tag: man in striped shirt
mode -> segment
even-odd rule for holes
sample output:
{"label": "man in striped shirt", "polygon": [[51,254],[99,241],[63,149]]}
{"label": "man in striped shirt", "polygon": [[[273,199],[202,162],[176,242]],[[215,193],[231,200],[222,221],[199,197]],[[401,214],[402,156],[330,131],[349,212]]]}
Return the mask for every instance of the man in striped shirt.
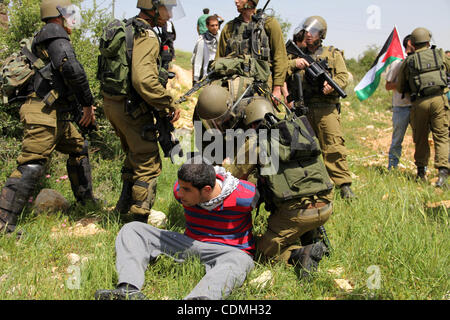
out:
{"label": "man in striped shirt", "polygon": [[236,178],[222,168],[204,164],[185,163],[178,171],[178,179],[174,187],[174,196],[185,208],[186,230],[184,234],[159,229],[140,222],[134,222],[124,225],[116,240],[116,266],[119,276],[118,287],[113,290],[98,290],[94,296],[99,300],[120,299],[147,299],[140,290],[144,284],[146,271],[148,264],[162,254],[172,257],[178,263],[196,255],[205,266],[206,274],[185,299],[190,300],[210,299],[217,300],[226,298],[233,289],[242,285],[247,275],[254,268],[253,257],[255,247],[252,231],[252,219],[251,212],[257,203],[256,189],[253,184]]}

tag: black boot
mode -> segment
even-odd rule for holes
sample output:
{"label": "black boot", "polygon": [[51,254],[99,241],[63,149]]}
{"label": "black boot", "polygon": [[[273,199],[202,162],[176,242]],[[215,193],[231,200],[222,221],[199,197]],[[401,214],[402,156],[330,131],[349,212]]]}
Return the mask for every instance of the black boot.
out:
{"label": "black boot", "polygon": [[426,179],[426,167],[417,167],[417,175],[416,179],[421,181],[425,181]]}
{"label": "black boot", "polygon": [[110,290],[97,290],[94,296],[96,300],[148,300],[148,298],[137,288],[132,285],[125,283],[119,285],[116,289]]}
{"label": "black boot", "polygon": [[[17,170],[21,174],[20,178],[9,177],[1,191],[0,200],[0,232],[10,233],[15,231],[18,217],[22,212],[29,199],[32,195],[36,187],[39,180],[44,172],[44,167],[40,164],[26,164],[18,167]],[[20,231],[17,235],[21,235]]]}
{"label": "black boot", "polygon": [[355,196],[350,187],[351,184],[344,184],[340,186],[340,194],[342,199],[351,199],[355,198]]}
{"label": "black boot", "polygon": [[72,156],[71,155],[67,161],[67,170],[73,193],[77,201],[84,205],[86,201],[90,201],[97,202],[93,194],[92,180],[91,173],[91,168],[89,160],[87,156],[78,159]]}
{"label": "black boot", "polygon": [[435,186],[438,188],[443,188],[447,186],[447,183],[446,183],[448,175],[448,168],[439,168],[438,179]]}
{"label": "black boot", "polygon": [[292,251],[288,263],[289,263],[300,269],[300,278],[309,278],[312,272],[317,271],[318,265],[324,255],[327,251],[325,244],[321,241],[314,243]]}
{"label": "black boot", "polygon": [[123,167],[121,171],[122,173],[122,190],[118,201],[116,205],[115,210],[116,211],[123,215],[127,214],[131,206],[133,201],[132,196],[132,188],[134,184],[133,179],[132,181],[133,170],[129,169],[130,168]]}

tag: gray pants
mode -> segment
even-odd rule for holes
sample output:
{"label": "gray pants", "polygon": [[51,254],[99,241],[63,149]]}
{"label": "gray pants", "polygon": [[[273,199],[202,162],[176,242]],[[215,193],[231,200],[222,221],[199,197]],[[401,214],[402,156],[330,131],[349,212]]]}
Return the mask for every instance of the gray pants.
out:
{"label": "gray pants", "polygon": [[254,267],[254,263],[252,257],[241,250],[232,247],[196,241],[182,234],[165,230],[161,230],[146,224],[138,222],[133,222],[123,226],[116,239],[116,266],[119,277],[118,283],[129,283],[140,289],[144,286],[145,272],[150,261],[155,259],[162,254],[172,257],[176,262],[182,262],[190,257],[197,256],[206,268],[206,274],[185,299],[189,299],[202,297],[214,300],[226,299],[233,289],[242,285],[247,275]]}

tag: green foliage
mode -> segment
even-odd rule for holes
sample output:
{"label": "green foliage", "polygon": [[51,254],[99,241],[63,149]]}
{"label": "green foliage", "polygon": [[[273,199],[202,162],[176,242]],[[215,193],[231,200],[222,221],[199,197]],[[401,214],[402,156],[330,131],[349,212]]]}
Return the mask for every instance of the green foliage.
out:
{"label": "green foliage", "polygon": [[278,21],[282,30],[283,36],[283,37],[286,41],[289,37],[289,32],[292,26],[292,22],[291,24],[287,19],[283,19],[280,15],[276,15],[275,17]]}
{"label": "green foliage", "polygon": [[380,51],[380,47],[376,45],[371,45],[357,58],[359,59],[354,59],[354,58],[346,60],[346,64],[348,69],[353,75],[355,77],[355,81],[361,80],[364,76],[371,68]]}

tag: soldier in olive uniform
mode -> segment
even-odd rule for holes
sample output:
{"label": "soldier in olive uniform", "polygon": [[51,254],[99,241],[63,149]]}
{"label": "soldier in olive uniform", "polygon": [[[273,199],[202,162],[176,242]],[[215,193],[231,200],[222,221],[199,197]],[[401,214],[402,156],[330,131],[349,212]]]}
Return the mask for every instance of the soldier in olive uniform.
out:
{"label": "soldier in olive uniform", "polygon": [[37,59],[41,59],[47,66],[45,73],[48,80],[42,76],[43,71],[36,74],[28,89],[29,94],[25,103],[21,106],[20,113],[21,120],[24,125],[24,136],[21,153],[17,160],[18,166],[6,182],[2,190],[0,198],[0,231],[9,233],[15,230],[18,217],[34,191],[50,160],[52,152],[56,150],[69,155],[67,162],[67,169],[73,192],[77,201],[83,203],[87,200],[94,200],[92,189],[91,170],[88,155],[88,147],[87,142],[69,120],[75,99],[83,108],[83,115],[79,124],[86,128],[95,122],[94,107],[94,101],[84,69],[77,59],[69,38],[71,31],[79,25],[81,16],[78,7],[72,5],[70,0],[43,0],[40,7],[41,18],[46,24],[34,38],[30,55]]}
{"label": "soldier in olive uniform", "polygon": [[448,90],[446,73],[450,73],[450,60],[444,53],[443,49],[430,48],[431,35],[430,31],[424,28],[416,28],[411,35],[411,42],[416,52],[408,56],[401,67],[397,82],[397,87],[400,93],[411,93],[412,106],[410,118],[416,150],[414,155],[418,178],[424,180],[430,155],[430,149],[428,139],[431,130],[435,147],[435,167],[439,173],[439,177],[435,187],[443,187],[446,183],[448,174],[449,136],[449,122],[448,118],[449,104],[446,94]]}
{"label": "soldier in olive uniform", "polygon": [[[257,135],[263,133],[259,129],[268,129],[261,125],[266,114],[276,114],[271,102],[264,97],[252,97],[242,113],[237,116],[242,118],[245,129],[254,129],[253,134],[248,135],[246,140],[238,147],[238,151],[232,163],[223,163],[224,168],[240,179],[254,181],[256,176],[259,191],[264,201],[266,210],[271,212],[267,225],[267,231],[257,241],[257,250],[266,257],[289,263],[302,268],[302,276],[316,269],[319,262],[328,251],[319,228],[328,220],[332,213],[333,186],[319,152],[312,155],[289,160],[284,163],[280,162],[276,173],[269,172],[273,183],[267,183],[260,153],[261,142]],[[234,117],[230,109],[231,95],[224,87],[213,85],[204,89],[199,96],[197,107],[202,121],[224,132],[223,121],[240,121],[241,119],[229,119]],[[297,125],[302,124],[306,126],[301,132],[309,138],[317,148],[319,144],[307,120],[303,117],[304,122],[300,119],[295,120]],[[292,188],[287,187],[286,178],[287,172],[292,179],[302,176],[301,183]],[[212,119],[202,118],[203,114],[210,115],[212,105],[218,114],[223,115]],[[286,198],[279,198],[274,194],[269,185],[278,190],[279,194],[287,195]],[[212,104],[211,100],[211,95],[217,97]],[[270,150],[274,150],[277,146],[271,144]],[[307,150],[315,148],[308,145]],[[277,162],[272,159],[271,164]],[[290,154],[295,153],[290,150]]]}
{"label": "soldier in olive uniform", "polygon": [[[268,80],[269,86],[272,86],[273,95],[281,100],[282,95],[281,90],[284,84],[287,67],[287,55],[281,28],[276,19],[272,17],[265,18],[263,27],[260,33],[260,43],[256,44],[252,43],[250,35],[251,32],[245,32],[252,22],[252,18],[255,14],[259,0],[236,0],[235,2],[237,9],[240,14],[237,18],[226,24],[221,34],[216,55],[216,59],[226,57],[228,58],[241,57],[248,55],[253,57],[257,56],[257,60],[266,61],[270,64],[271,76]],[[255,55],[255,45],[259,51]]]}
{"label": "soldier in olive uniform", "polygon": [[[305,104],[309,108],[308,118],[320,142],[326,167],[331,178],[335,184],[340,188],[342,198],[353,198],[354,195],[350,187],[352,182],[351,176],[346,158],[347,156],[347,151],[341,127],[340,112],[340,97],[328,83],[312,83],[303,76],[303,84]],[[302,26],[302,30],[304,30],[304,39],[297,39],[297,44],[302,43],[306,45],[304,52],[309,55],[317,61],[326,60],[333,80],[343,89],[348,85],[349,77],[342,53],[337,49],[331,46],[323,46],[322,41],[326,38],[327,28],[326,21],[321,17],[317,16],[313,16],[306,19]],[[309,66],[308,62],[304,59],[299,58],[289,61],[289,74],[303,70]]]}
{"label": "soldier in olive uniform", "polygon": [[156,136],[157,132],[151,131],[143,135],[143,127],[153,122],[153,117],[149,108],[156,108],[163,116],[170,115],[172,123],[176,122],[180,115],[180,110],[175,107],[172,97],[159,80],[159,64],[161,51],[159,39],[153,28],[158,26],[162,28],[171,17],[172,11],[177,5],[177,0],[138,0],[137,6],[141,11],[135,19],[134,25],[142,26],[135,30],[132,55],[131,78],[133,89],[145,103],[135,103],[133,111],[125,111],[125,105],[129,97],[119,96],[112,96],[103,91],[105,113],[115,130],[121,141],[122,147],[126,154],[126,158],[122,170],[123,189],[115,209],[125,216],[129,211],[133,220],[146,222],[156,196],[157,178],[161,172],[161,161]]}

